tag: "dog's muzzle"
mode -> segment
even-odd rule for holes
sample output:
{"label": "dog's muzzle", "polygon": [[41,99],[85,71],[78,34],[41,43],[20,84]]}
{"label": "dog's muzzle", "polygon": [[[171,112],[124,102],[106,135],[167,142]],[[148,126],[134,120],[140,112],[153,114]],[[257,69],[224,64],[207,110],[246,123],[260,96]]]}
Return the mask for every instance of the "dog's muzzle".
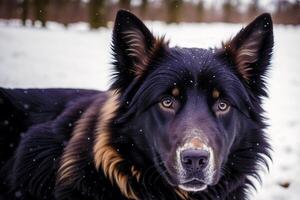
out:
{"label": "dog's muzzle", "polygon": [[177,156],[178,172],[179,176],[178,178],[180,182],[179,187],[187,191],[195,191],[193,192],[204,190],[212,181],[214,165],[214,157],[212,149],[208,147],[204,141],[198,136],[185,141],[184,145],[177,149]]}

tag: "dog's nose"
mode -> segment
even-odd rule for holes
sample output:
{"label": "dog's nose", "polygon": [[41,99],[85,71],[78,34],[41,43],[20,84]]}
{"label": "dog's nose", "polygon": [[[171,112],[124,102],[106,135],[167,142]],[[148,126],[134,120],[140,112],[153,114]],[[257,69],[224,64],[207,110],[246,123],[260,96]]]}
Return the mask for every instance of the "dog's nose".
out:
{"label": "dog's nose", "polygon": [[180,157],[181,155],[181,162],[184,169],[190,172],[196,172],[200,171],[206,167],[208,163],[209,159],[209,152],[205,150],[197,149],[188,149],[183,151],[182,150]]}

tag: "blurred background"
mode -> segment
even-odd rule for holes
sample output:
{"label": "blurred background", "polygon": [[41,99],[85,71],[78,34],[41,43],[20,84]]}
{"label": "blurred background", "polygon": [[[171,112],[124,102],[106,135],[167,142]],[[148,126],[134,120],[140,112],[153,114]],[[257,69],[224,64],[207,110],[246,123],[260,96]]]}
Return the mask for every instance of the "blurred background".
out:
{"label": "blurred background", "polygon": [[0,18],[7,19],[21,19],[24,26],[28,23],[34,26],[36,22],[40,22],[42,27],[46,26],[48,21],[53,21],[61,23],[67,27],[69,23],[82,22],[88,22],[91,28],[106,27],[108,23],[114,19],[115,12],[121,8],[130,10],[137,14],[145,20],[157,20],[169,23],[188,22],[241,22],[248,21],[261,12],[272,12],[275,23],[284,24],[300,24],[300,0],[0,0]]}
{"label": "blurred background", "polygon": [[0,0],[0,87],[17,88],[47,88],[51,87],[66,88],[86,88],[103,90],[108,89],[111,82],[110,78],[112,57],[110,53],[111,33],[116,12],[120,8],[128,9],[144,20],[149,29],[157,35],[165,35],[170,41],[170,46],[178,46],[203,48],[220,46],[221,42],[233,36],[244,26],[260,14],[264,12],[270,12],[275,23],[274,30],[275,43],[273,59],[268,81],[269,98],[264,100],[264,106],[269,126],[266,130],[273,146],[273,162],[270,162],[270,172],[262,172],[263,185],[257,184],[258,192],[254,192],[250,199],[259,200],[299,200],[300,194],[300,117],[299,113],[300,85],[300,25],[300,0],[164,0],[21,0]]}

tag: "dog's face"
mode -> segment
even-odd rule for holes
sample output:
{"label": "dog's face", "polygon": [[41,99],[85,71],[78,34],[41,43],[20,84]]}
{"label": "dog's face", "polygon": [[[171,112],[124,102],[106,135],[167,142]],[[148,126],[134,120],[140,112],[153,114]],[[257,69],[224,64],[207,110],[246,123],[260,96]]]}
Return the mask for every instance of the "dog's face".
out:
{"label": "dog's face", "polygon": [[120,90],[126,116],[132,132],[130,136],[139,150],[143,152],[143,156],[152,161],[159,172],[170,184],[186,191],[203,191],[207,186],[217,184],[228,164],[229,159],[246,132],[258,125],[251,110],[255,103],[260,103],[259,98],[265,95],[263,80],[273,47],[272,32],[272,22],[270,16],[265,14],[256,19],[221,48],[208,50],[193,48],[171,48],[161,39],[156,39],[141,21],[128,12],[122,11],[117,16],[113,39],[113,49],[115,58],[116,78],[113,88]]}

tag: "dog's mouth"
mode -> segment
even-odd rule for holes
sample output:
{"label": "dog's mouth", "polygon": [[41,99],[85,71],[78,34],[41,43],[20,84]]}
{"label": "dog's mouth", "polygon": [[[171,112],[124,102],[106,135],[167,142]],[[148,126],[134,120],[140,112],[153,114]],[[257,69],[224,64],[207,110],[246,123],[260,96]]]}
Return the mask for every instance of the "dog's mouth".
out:
{"label": "dog's mouth", "polygon": [[186,191],[191,192],[197,192],[205,190],[207,188],[207,184],[203,181],[198,179],[192,179],[192,180],[184,182],[178,185],[179,188]]}
{"label": "dog's mouth", "polygon": [[164,160],[158,152],[156,152],[155,161],[157,170],[159,171],[162,178],[166,180],[171,186],[180,188],[180,189],[185,191],[188,192],[199,192],[204,190],[210,185],[212,185],[213,174],[209,172],[215,170],[196,172],[189,174],[188,175],[186,171],[178,171],[173,162],[172,161],[174,160],[167,160],[169,159]]}

